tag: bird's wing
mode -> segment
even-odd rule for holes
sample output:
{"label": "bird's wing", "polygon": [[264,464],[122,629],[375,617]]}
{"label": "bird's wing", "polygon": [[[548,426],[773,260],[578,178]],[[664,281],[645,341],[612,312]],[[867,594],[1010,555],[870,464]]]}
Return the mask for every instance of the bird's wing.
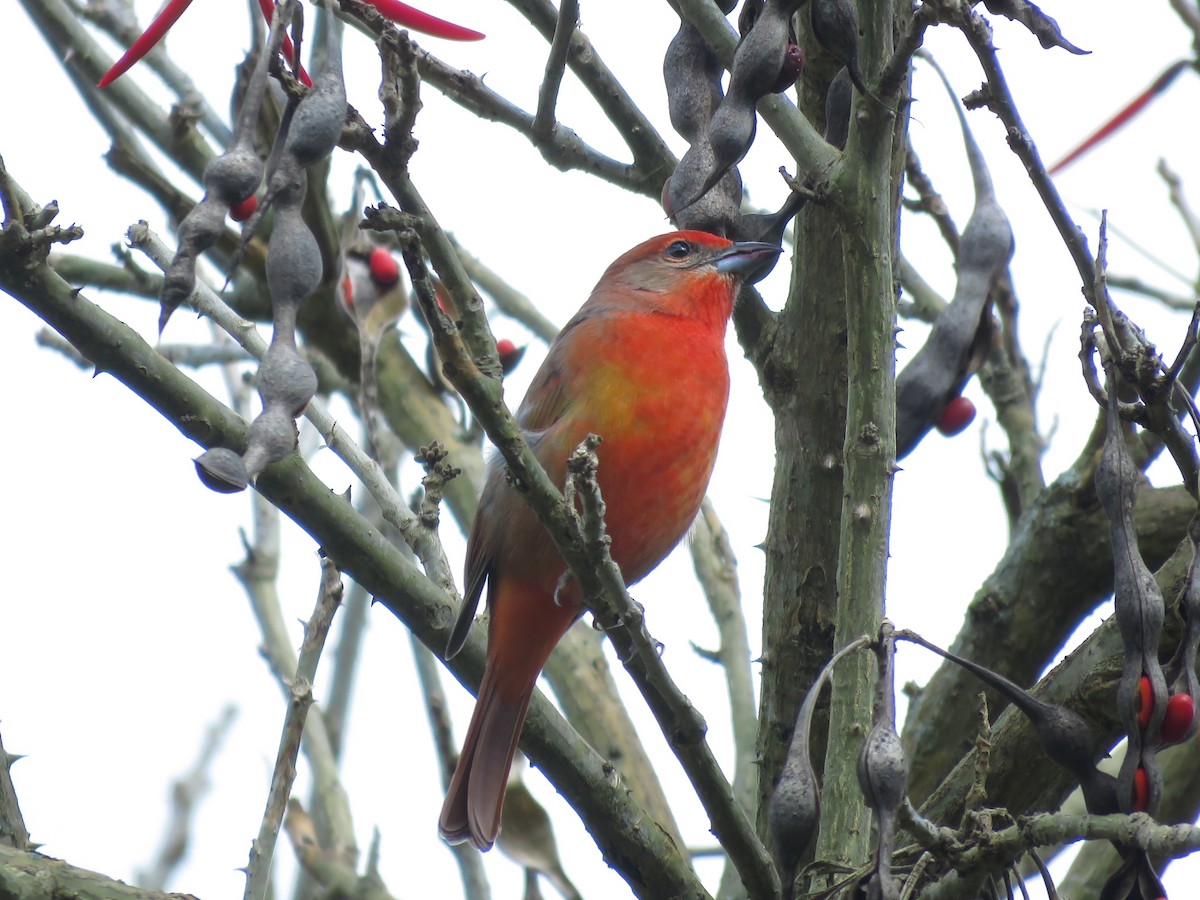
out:
{"label": "bird's wing", "polygon": [[534,377],[516,415],[517,420],[524,431],[536,434],[553,426],[565,413],[575,392],[571,390],[571,381],[580,374],[580,366],[569,367],[566,363],[572,356],[572,346],[578,342],[598,339],[593,329],[586,326],[593,317],[582,309],[560,332],[551,347],[550,352]]}
{"label": "bird's wing", "polygon": [[484,546],[487,542],[482,539],[481,524],[483,516],[476,514],[468,541],[466,567],[466,578],[463,602],[447,642],[445,658],[450,659],[460,651],[465,643],[475,616],[484,587],[487,582],[491,567],[490,549]]}

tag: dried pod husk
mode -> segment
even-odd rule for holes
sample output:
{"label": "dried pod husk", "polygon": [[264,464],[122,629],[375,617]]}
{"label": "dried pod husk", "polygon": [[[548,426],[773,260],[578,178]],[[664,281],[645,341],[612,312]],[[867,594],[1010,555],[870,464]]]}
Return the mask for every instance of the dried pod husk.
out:
{"label": "dried pod husk", "polygon": [[895,813],[903,800],[908,774],[907,761],[894,722],[879,720],[874,723],[860,751],[857,768],[859,783],[867,806],[880,812]]}
{"label": "dried pod husk", "polygon": [[855,0],[812,0],[810,7],[810,18],[813,35],[821,46],[848,70],[849,77],[857,89],[865,95],[870,95],[858,61],[859,24]]}
{"label": "dried pod husk", "polygon": [[959,241],[956,288],[951,303],[940,312],[924,345],[897,376],[897,459],[907,455],[934,426],[948,402],[961,394],[964,385],[989,352],[993,336],[989,294],[1011,258],[1014,247],[1011,226],[997,200],[985,162],[956,99],[955,104],[974,181],[975,206]]}
{"label": "dried pod husk", "polygon": [[880,900],[897,900],[900,889],[891,871],[895,845],[895,826],[896,814],[903,800],[907,784],[908,764],[895,724],[894,675],[894,631],[891,623],[885,620],[880,627],[880,639],[876,646],[878,666],[871,727],[857,759],[856,774],[867,806],[875,811],[875,836],[876,840],[875,869],[870,878],[868,897]]}
{"label": "dried pod husk", "polygon": [[774,792],[768,813],[768,822],[775,844],[786,895],[790,897],[795,874],[803,853],[816,833],[820,812],[819,788],[807,749],[808,735],[801,740],[802,752],[794,753],[790,750]]}
{"label": "dried pod husk", "polygon": [[205,486],[218,493],[235,493],[243,490],[248,486],[249,478],[242,456],[230,449],[217,447],[208,450],[194,461],[199,478]]}
{"label": "dried pod husk", "polygon": [[215,196],[227,209],[251,196],[257,191],[263,176],[263,164],[252,148],[235,145],[225,154],[211,161],[205,168],[204,181],[209,196]]}
{"label": "dried pod husk", "polygon": [[1098,770],[1094,766],[1100,750],[1086,721],[1077,713],[1067,707],[1037,699],[1004,676],[970,660],[943,649],[912,633],[906,633],[905,637],[965,669],[1002,694],[1029,719],[1042,748],[1051,759],[1069,771],[1079,780],[1089,812],[1099,815],[1117,811],[1116,780]]}
{"label": "dried pod husk", "polygon": [[285,154],[292,156],[301,167],[308,167],[327,157],[337,145],[347,113],[348,107],[342,71],[341,21],[330,12],[326,61],[312,88],[299,103],[291,121],[285,145]]}
{"label": "dried pod husk", "polygon": [[[682,203],[674,204],[677,212],[699,199],[743,159],[755,137],[757,116],[755,105],[758,99],[773,91],[782,74],[789,45],[793,43],[790,18],[800,4],[794,0],[768,0],[754,19],[752,27],[739,44],[733,61],[727,93],[713,114],[708,130],[709,142],[713,149],[713,169],[707,172],[699,190]],[[672,192],[673,203],[679,198]]]}
{"label": "dried pod husk", "polygon": [[1074,45],[1063,36],[1056,20],[1046,14],[1036,5],[1025,0],[984,0],[984,6],[991,12],[1021,23],[1036,37],[1044,49],[1058,47],[1076,55],[1086,55],[1091,53]]}
{"label": "dried pod husk", "polygon": [[724,235],[729,233],[737,217],[742,198],[740,174],[732,172],[710,184],[707,192],[702,190],[716,167],[714,152],[709,142],[709,124],[724,95],[721,84],[722,66],[701,35],[689,22],[682,19],[680,29],[670,43],[664,59],[664,76],[672,125],[691,145],[664,188],[664,210],[678,227],[702,230]]}
{"label": "dried pod husk", "polygon": [[[740,216],[736,222],[731,236],[737,241],[752,241],[771,244],[782,249],[783,238],[789,223],[805,205],[806,197],[798,192],[792,192],[778,211],[770,214],[752,214]],[[755,283],[768,276],[779,260],[779,255],[764,261],[760,268],[747,277],[747,283]]]}
{"label": "dried pod husk", "polygon": [[276,216],[269,242],[266,270],[268,286],[273,308],[280,305],[296,307],[318,286],[322,272],[322,263],[318,244],[302,217],[301,210],[306,190],[307,176],[304,170],[291,173],[290,183],[283,185],[280,172],[273,182]]}
{"label": "dried pod husk", "polygon": [[[717,182],[704,191],[700,190],[708,173],[712,171],[715,164],[713,150],[706,140],[693,143],[676,168],[668,185],[668,197],[671,208],[668,212],[680,228],[702,230],[721,235],[729,234],[739,214],[742,196],[741,178],[736,169],[731,169]],[[691,203],[686,202],[689,197],[694,198]]]}
{"label": "dried pod husk", "polygon": [[1159,879],[1154,865],[1145,851],[1126,848],[1118,846],[1118,852],[1122,853],[1123,863],[1106,882],[1099,895],[1099,900],[1159,900],[1168,896]]}
{"label": "dried pod husk", "polygon": [[706,134],[709,121],[723,97],[721,78],[724,70],[719,60],[700,33],[690,22],[682,21],[679,30],[669,44],[664,59],[664,81],[668,90],[668,110],[671,124],[681,136],[691,142]]}
{"label": "dried pod husk", "polygon": [[260,415],[252,422],[248,431],[248,447],[243,459],[249,481],[253,482],[267,465],[282,460],[290,454],[297,444],[297,432],[295,419],[279,405],[266,405]]}
{"label": "dried pod husk", "polygon": [[[1126,730],[1128,740],[1125,758],[1118,778],[1118,796],[1124,813],[1144,804],[1135,801],[1139,768],[1145,772],[1147,792],[1144,811],[1155,812],[1161,797],[1161,775],[1155,753],[1168,696],[1165,677],[1157,657],[1164,615],[1163,597],[1157,583],[1139,552],[1132,514],[1142,475],[1131,459],[1119,415],[1116,378],[1112,361],[1105,361],[1109,402],[1105,442],[1095,476],[1096,492],[1109,520],[1114,564],[1114,612],[1123,643],[1125,658],[1117,695],[1117,712]],[[1138,720],[1143,676],[1150,681],[1153,708],[1144,730]]]}
{"label": "dried pod husk", "polygon": [[284,33],[283,16],[272,26],[266,50],[257,61],[245,91],[242,107],[238,115],[233,140],[226,153],[210,161],[204,171],[205,196],[180,223],[178,249],[166,273],[160,296],[160,313],[158,326],[160,334],[174,311],[190,297],[195,288],[195,268],[198,257],[216,243],[221,234],[229,209],[255,193],[263,178],[263,166],[253,146],[254,130],[265,91],[269,59],[278,52]]}
{"label": "dried pod husk", "polygon": [[160,335],[173,312],[189,298],[195,289],[195,269],[198,256],[215,243],[222,232],[229,205],[210,195],[195,205],[181,223],[178,230],[179,238],[175,255],[164,276],[160,297],[160,309],[158,327]]}
{"label": "dried pod husk", "polygon": [[797,867],[817,828],[820,812],[819,788],[811,761],[809,746],[813,714],[822,689],[837,662],[870,642],[863,636],[838,651],[823,668],[808,691],[800,707],[786,757],[768,809],[768,818],[786,896],[790,898]]}
{"label": "dried pod husk", "polygon": [[311,365],[299,355],[293,337],[276,326],[274,337],[258,373],[258,389],[265,406],[277,406],[292,419],[301,415],[316,392],[317,379]]}
{"label": "dried pod husk", "polygon": [[852,108],[853,94],[851,79],[848,68],[844,67],[837,73],[827,89],[825,112],[825,127],[824,138],[830,145],[844,151],[847,142]]}

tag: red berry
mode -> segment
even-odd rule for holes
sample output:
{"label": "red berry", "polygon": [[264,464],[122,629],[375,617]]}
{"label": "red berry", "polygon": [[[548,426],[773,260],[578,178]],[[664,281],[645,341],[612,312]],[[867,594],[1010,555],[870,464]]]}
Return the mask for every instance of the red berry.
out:
{"label": "red berry", "polygon": [[371,278],[374,282],[382,287],[391,287],[399,281],[399,268],[395,259],[387,249],[382,247],[376,247],[371,252],[368,260]]}
{"label": "red berry", "polygon": [[1136,812],[1144,812],[1149,806],[1149,790],[1148,777],[1144,768],[1139,766],[1134,773],[1133,782],[1133,793],[1131,811]]}
{"label": "red berry", "polygon": [[937,418],[936,427],[943,435],[950,436],[956,435],[964,430],[973,420],[977,412],[973,402],[961,395],[950,400]]}
{"label": "red berry", "polygon": [[229,214],[230,218],[238,222],[244,222],[252,216],[257,207],[257,196],[253,194],[243,200],[236,203],[230,207]]}
{"label": "red berry", "polygon": [[354,306],[353,289],[353,283],[349,274],[343,275],[341,285],[343,302],[348,311],[352,311]]}
{"label": "red berry", "polygon": [[525,352],[526,347],[517,347],[512,340],[504,338],[497,341],[497,351],[500,361],[503,374],[509,374],[519,363]]}
{"label": "red berry", "polygon": [[797,43],[789,43],[785,53],[784,61],[779,76],[770,90],[775,93],[781,93],[794,84],[805,67],[805,55],[803,50]]}
{"label": "red berry", "polygon": [[1137,722],[1140,729],[1145,729],[1148,725],[1152,716],[1154,704],[1152,684],[1148,676],[1142,675],[1139,681],[1138,692],[1136,703]]}
{"label": "red berry", "polygon": [[1186,692],[1172,694],[1167,703],[1160,732],[1162,740],[1166,743],[1178,743],[1185,738],[1193,723],[1195,714],[1195,704],[1192,697]]}

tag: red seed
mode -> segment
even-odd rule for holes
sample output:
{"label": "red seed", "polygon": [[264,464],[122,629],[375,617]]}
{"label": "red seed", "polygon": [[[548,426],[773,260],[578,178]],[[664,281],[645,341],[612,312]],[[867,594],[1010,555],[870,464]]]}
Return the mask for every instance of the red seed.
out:
{"label": "red seed", "polygon": [[229,215],[234,221],[243,222],[250,218],[257,208],[257,196],[253,194],[230,207]]}
{"label": "red seed", "polygon": [[937,429],[944,435],[951,436],[959,434],[972,422],[976,414],[976,409],[972,401],[962,396],[958,396],[950,400],[939,415],[936,424]]}
{"label": "red seed", "polygon": [[1148,725],[1152,716],[1154,703],[1152,684],[1148,676],[1142,675],[1139,681],[1138,693],[1136,703],[1137,720],[1139,728],[1144,730]]}
{"label": "red seed", "polygon": [[399,268],[395,259],[387,249],[382,247],[376,247],[371,251],[368,262],[372,280],[377,284],[383,287],[391,287],[399,281]]}
{"label": "red seed", "polygon": [[1185,738],[1193,723],[1195,714],[1195,704],[1192,697],[1184,691],[1172,695],[1167,703],[1160,732],[1163,743],[1178,743]]}
{"label": "red seed", "polygon": [[1131,811],[1136,812],[1144,812],[1148,808],[1149,800],[1149,790],[1148,777],[1144,768],[1139,766],[1133,776],[1133,793]]}
{"label": "red seed", "polygon": [[500,361],[503,374],[507,375],[518,365],[525,352],[526,347],[517,347],[512,340],[504,338],[497,341],[497,351]]}
{"label": "red seed", "polygon": [[790,43],[785,52],[784,62],[777,80],[770,90],[775,93],[781,93],[794,84],[804,69],[805,61],[805,55],[803,50],[798,44]]}

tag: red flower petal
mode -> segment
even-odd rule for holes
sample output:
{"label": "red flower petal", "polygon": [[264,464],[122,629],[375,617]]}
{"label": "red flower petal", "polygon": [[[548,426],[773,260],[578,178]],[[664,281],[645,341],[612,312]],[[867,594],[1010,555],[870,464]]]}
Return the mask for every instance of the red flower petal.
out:
{"label": "red flower petal", "polygon": [[1059,161],[1049,168],[1048,173],[1054,175],[1125,125],[1148,105],[1152,99],[1165,90],[1183,69],[1191,64],[1189,60],[1181,60],[1173,64],[1157,77],[1152,84],[1133,99],[1095,132]]}
{"label": "red flower petal", "polygon": [[472,41],[483,39],[484,34],[439,18],[395,0],[366,0],[372,5],[385,17],[402,26],[430,35],[451,40]]}
{"label": "red flower petal", "polygon": [[98,88],[104,88],[123,74],[155,46],[189,6],[192,0],[170,0],[145,30],[134,42],[124,54],[107,72],[98,83]]}

